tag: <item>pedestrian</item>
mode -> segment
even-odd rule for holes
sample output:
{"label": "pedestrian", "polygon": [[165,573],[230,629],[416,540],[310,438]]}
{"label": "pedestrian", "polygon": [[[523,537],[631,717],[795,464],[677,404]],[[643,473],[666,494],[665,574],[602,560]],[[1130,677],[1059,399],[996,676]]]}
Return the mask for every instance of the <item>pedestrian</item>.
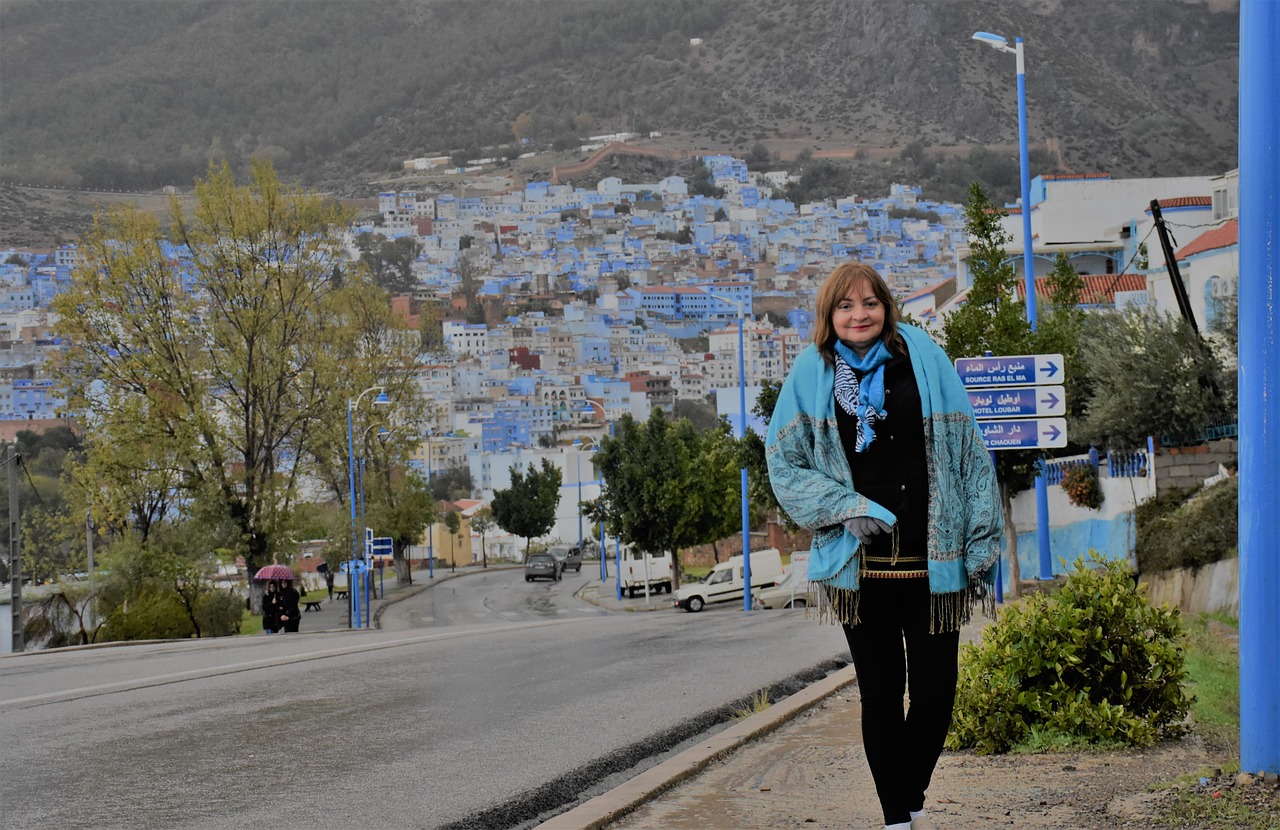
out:
{"label": "pedestrian", "polygon": [[293,586],[292,580],[285,580],[279,594],[280,619],[281,631],[288,633],[295,633],[299,631],[300,619],[299,601],[300,597],[299,593]]}
{"label": "pedestrian", "polygon": [[326,570],[324,575],[328,594],[328,599],[332,602],[335,580],[334,573],[330,570]]}
{"label": "pedestrian", "polygon": [[921,329],[902,323],[888,285],[874,269],[861,263],[845,263],[831,272],[818,293],[813,343],[798,356],[781,389],[770,421],[766,451],[771,484],[782,507],[796,523],[814,532],[808,568],[811,589],[825,596],[817,615],[843,627],[857,675],[863,742],[887,830],[930,830],[935,827],[924,811],[925,794],[949,729],[957,683],[959,628],[969,621],[975,603],[994,613],[992,586],[1003,525],[994,470],[978,430],[966,392],[947,354]]}
{"label": "pedestrian", "polygon": [[274,634],[279,630],[280,622],[279,618],[280,608],[280,595],[278,590],[279,586],[277,581],[271,580],[266,583],[262,599],[262,626],[265,634]]}

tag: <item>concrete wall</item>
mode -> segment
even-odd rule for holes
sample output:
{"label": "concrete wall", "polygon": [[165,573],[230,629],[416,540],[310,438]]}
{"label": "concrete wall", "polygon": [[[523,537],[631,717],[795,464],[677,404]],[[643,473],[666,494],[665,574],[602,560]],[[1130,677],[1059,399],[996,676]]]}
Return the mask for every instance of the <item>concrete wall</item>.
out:
{"label": "concrete wall", "polygon": [[[1108,559],[1132,560],[1135,538],[1134,507],[1154,496],[1156,483],[1149,477],[1107,478],[1105,471],[1099,481],[1104,499],[1097,511],[1072,505],[1060,485],[1048,486],[1048,524],[1052,572],[1056,575],[1067,573],[1075,559],[1095,550]],[[1022,579],[1033,579],[1039,576],[1039,542],[1035,493],[1034,488],[1017,494],[1013,502],[1014,523],[1018,533],[1018,559]],[[1004,575],[1006,588],[1009,584],[1007,571]]]}

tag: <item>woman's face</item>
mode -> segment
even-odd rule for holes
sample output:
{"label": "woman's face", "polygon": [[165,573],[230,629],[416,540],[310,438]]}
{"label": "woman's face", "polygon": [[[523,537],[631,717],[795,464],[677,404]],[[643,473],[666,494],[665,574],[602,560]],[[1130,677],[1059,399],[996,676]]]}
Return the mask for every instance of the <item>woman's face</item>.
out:
{"label": "woman's face", "polygon": [[874,293],[869,282],[862,280],[853,284],[846,296],[838,300],[832,313],[832,328],[839,339],[859,354],[865,354],[882,335],[887,311]]}

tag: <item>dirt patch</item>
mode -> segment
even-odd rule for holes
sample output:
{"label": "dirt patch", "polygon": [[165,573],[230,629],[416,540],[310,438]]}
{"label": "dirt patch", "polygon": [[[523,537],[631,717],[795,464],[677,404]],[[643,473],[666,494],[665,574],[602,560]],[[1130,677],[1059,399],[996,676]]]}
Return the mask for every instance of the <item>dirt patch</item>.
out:
{"label": "dirt patch", "polygon": [[[882,818],[860,741],[859,710],[855,689],[847,689],[757,742],[752,743],[608,827],[676,830],[809,828],[839,830],[882,827]],[[1002,827],[1047,830],[1109,830],[1152,826],[1154,817],[1167,814],[1167,803],[1179,793],[1166,786],[1226,763],[1195,737],[1143,751],[989,756],[945,752],[935,773],[926,804],[941,830],[983,830]],[[1259,810],[1273,810],[1280,827],[1280,797],[1274,787],[1256,790]]]}

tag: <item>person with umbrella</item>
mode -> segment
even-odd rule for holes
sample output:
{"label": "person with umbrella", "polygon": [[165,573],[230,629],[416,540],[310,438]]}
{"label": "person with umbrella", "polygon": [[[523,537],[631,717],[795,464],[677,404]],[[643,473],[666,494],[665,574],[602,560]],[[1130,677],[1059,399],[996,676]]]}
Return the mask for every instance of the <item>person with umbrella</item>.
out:
{"label": "person with umbrella", "polygon": [[299,605],[300,593],[294,588],[292,580],[285,580],[279,594],[279,617],[282,633],[295,633],[299,631],[300,617]]}
{"label": "person with umbrella", "polygon": [[273,634],[280,629],[280,594],[278,590],[278,584],[275,580],[271,580],[266,583],[262,599],[262,625],[264,633]]}
{"label": "person with umbrella", "polygon": [[292,621],[293,631],[297,631],[298,612],[297,607],[298,597],[297,592],[293,590],[291,606],[287,602],[287,595],[281,589],[281,581],[288,581],[290,588],[294,575],[290,569],[282,565],[272,564],[260,569],[254,576],[254,580],[266,582],[262,601],[263,627],[264,632],[270,634],[285,630],[284,624]]}

